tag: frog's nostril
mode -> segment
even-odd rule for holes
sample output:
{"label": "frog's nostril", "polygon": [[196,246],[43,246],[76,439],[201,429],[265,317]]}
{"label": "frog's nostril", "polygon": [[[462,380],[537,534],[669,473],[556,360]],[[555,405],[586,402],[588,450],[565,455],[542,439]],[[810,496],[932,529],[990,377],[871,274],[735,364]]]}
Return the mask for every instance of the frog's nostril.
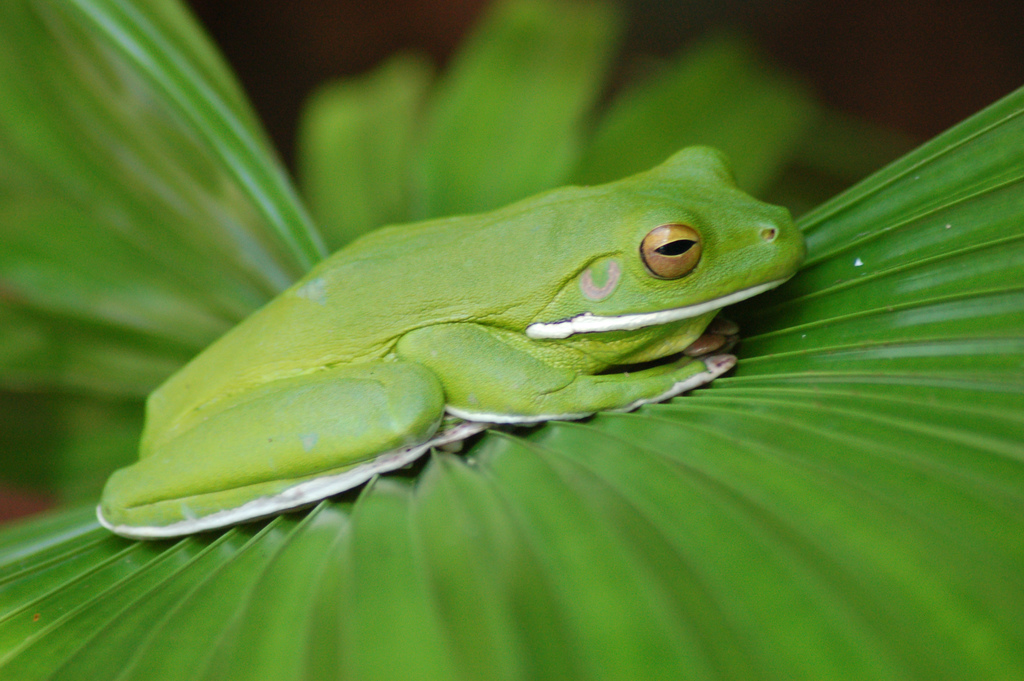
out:
{"label": "frog's nostril", "polygon": [[762,228],[760,232],[760,236],[765,242],[769,243],[773,242],[776,238],[779,231],[777,227],[771,226],[773,227],[766,227]]}

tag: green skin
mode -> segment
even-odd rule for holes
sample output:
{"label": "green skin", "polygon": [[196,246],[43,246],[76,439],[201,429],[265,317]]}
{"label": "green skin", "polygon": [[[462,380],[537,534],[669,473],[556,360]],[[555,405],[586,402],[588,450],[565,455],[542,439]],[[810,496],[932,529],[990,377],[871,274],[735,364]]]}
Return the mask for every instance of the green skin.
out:
{"label": "green skin", "polygon": [[[345,247],[204,351],[149,397],[139,462],[110,476],[99,509],[101,523],[122,535],[141,538],[173,536],[229,525],[308,504],[408,462],[393,451],[420,453],[440,441],[435,434],[445,411],[482,424],[578,418],[603,410],[630,409],[703,383],[732,366],[732,356],[680,360],[637,371],[596,375],[612,366],[645,362],[678,353],[699,337],[719,307],[789,279],[804,258],[804,241],[785,209],[761,203],[737,189],[722,155],[708,148],[688,148],[652,170],[604,186],[560,188],[486,214],[455,217],[380,229]],[[648,231],[667,223],[684,223],[699,231],[702,253],[696,268],[678,279],[656,279],[641,260],[639,247]],[[634,329],[574,332],[551,324],[589,314],[613,330],[621,316],[688,308],[687,317]],[[310,493],[301,483],[333,482]],[[465,437],[483,425],[448,438]]]}

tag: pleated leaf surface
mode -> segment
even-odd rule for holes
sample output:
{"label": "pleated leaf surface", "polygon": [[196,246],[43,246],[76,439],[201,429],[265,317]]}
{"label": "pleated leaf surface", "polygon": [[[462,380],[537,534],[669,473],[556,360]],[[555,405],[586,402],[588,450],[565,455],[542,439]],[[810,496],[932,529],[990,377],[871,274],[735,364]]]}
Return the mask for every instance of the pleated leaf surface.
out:
{"label": "pleated leaf surface", "polygon": [[704,390],[635,412],[485,435],[460,454],[435,453],[422,468],[381,479],[303,513],[174,542],[130,543],[98,528],[88,507],[13,526],[0,533],[0,678],[5,679],[612,679],[1015,679],[1024,677],[1024,462],[1024,262],[1024,92],[1020,90],[802,218],[810,250],[805,268],[786,286],[729,312],[745,331],[737,371]]}

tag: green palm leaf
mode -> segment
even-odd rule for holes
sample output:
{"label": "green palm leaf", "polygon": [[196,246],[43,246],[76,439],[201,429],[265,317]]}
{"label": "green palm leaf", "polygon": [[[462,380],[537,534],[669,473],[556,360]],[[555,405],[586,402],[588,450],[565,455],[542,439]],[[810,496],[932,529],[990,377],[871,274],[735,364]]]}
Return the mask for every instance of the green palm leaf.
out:
{"label": "green palm leaf", "polygon": [[[738,370],[709,389],[631,414],[604,414],[584,423],[554,423],[532,430],[488,433],[461,455],[437,453],[419,470],[387,477],[304,513],[175,542],[136,543],[98,529],[89,507],[17,525],[0,532],[0,679],[199,679],[454,678],[1011,679],[1023,677],[1024,537],[1024,279],[1021,249],[1024,219],[1024,89],[924,146],[802,218],[811,252],[804,270],[786,286],[729,313],[745,329]],[[249,216],[242,234],[260,234],[274,272],[302,269],[300,253],[275,231],[298,229],[300,211],[267,156],[253,152],[247,163],[264,164],[262,190],[239,179],[210,137],[230,134],[202,112],[182,113],[205,94],[244,111],[210,54],[170,3],[79,2],[68,15],[41,2],[47,24],[4,6],[5,19],[69,31],[90,48],[88,63],[124,65],[152,93],[163,76],[145,73],[151,50],[203,64],[183,71],[174,59],[159,69],[196,78],[186,98],[156,97],[204,169],[235,189],[203,203],[215,215],[229,205]],[[103,153],[42,151],[50,138],[41,134],[34,144],[0,155],[0,171],[24,166],[47,182],[3,174],[3,201],[81,174],[115,205],[136,206],[134,185],[96,161]],[[237,314],[275,287],[232,254],[187,261],[223,286],[198,297],[172,277],[151,276],[162,300],[227,325],[231,300]],[[22,285],[29,298],[2,298],[13,329],[25,339],[83,301],[44,305],[46,285]],[[100,341],[145,338],[171,348],[171,335],[114,324],[101,306],[80,324]],[[150,203],[132,213],[196,251],[204,229],[224,229],[224,221],[180,225],[168,216],[149,218]],[[127,264],[79,274],[89,284],[100,274],[126,282],[155,270]],[[178,355],[140,346],[139,357],[163,357],[168,366],[203,340],[179,329]],[[147,161],[164,174],[181,173],[183,158],[151,151]],[[31,111],[29,101],[0,98],[4,126]],[[93,201],[73,203],[92,230],[109,229]],[[291,201],[292,218],[274,223],[265,205]],[[84,97],[92,91],[54,70],[47,77]],[[48,34],[31,45],[45,55],[66,44]],[[77,149],[80,142],[53,119],[46,129]],[[157,25],[166,40],[142,40]],[[39,214],[35,235],[54,217]],[[394,195],[416,191],[415,177]]]}
{"label": "green palm leaf", "polygon": [[[6,385],[49,385],[135,395],[144,394],[181,362],[290,283],[323,253],[311,226],[236,87],[177,4],[112,2],[30,3],[17,0],[0,9],[0,94],[4,243],[0,264],[5,290],[0,311],[26,340],[5,354],[0,379]],[[136,353],[150,359],[145,373],[116,371],[117,355]],[[57,355],[53,346],[61,349],[63,363],[46,360]],[[54,319],[71,325],[56,332]]]}
{"label": "green palm leaf", "polygon": [[[106,472],[132,457],[142,414],[139,400],[198,351],[290,283],[322,254],[318,238],[234,81],[188,15],[174,3],[10,1],[0,8],[0,390],[58,390],[79,395],[47,397],[48,423],[41,420],[36,399],[6,397],[0,419],[0,476],[24,485],[45,484],[67,497],[94,492]],[[113,426],[109,432],[90,426],[89,445],[70,444],[63,431],[83,421],[82,415]],[[33,456],[27,458],[18,447],[32,441]],[[89,482],[71,477],[86,472]]]}

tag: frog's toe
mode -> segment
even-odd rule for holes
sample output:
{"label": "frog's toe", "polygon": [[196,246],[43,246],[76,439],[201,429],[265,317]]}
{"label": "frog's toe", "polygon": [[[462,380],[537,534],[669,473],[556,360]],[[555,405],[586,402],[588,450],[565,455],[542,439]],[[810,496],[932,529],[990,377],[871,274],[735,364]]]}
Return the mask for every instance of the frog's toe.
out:
{"label": "frog's toe", "polygon": [[683,350],[683,354],[689,357],[699,357],[716,351],[722,348],[727,342],[727,338],[722,335],[710,333],[705,333],[699,337]]}
{"label": "frog's toe", "polygon": [[695,340],[682,351],[684,355],[690,357],[703,357],[715,353],[726,353],[734,347],[739,339],[739,328],[736,323],[720,317],[716,317],[709,324],[702,335]]}
{"label": "frog's toe", "polygon": [[733,336],[738,336],[739,332],[739,326],[735,322],[720,316],[716,316],[707,326],[705,332],[724,336],[728,337]]}

